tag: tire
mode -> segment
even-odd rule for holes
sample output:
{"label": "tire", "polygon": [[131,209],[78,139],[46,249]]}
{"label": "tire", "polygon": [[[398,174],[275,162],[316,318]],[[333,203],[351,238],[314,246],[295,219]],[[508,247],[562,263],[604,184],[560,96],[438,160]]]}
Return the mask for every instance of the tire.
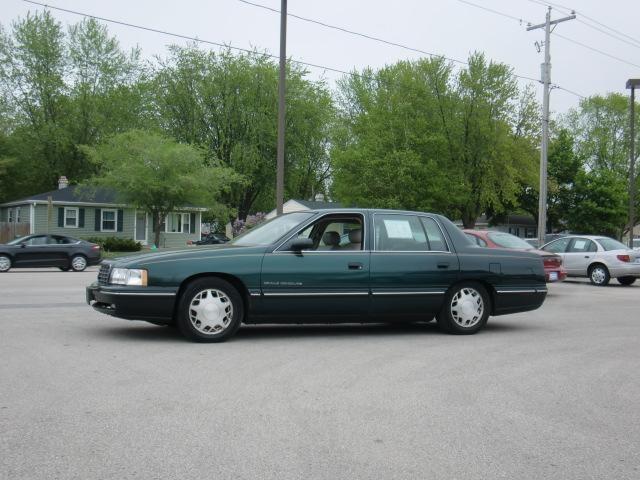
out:
{"label": "tire", "polygon": [[590,281],[593,285],[600,286],[604,286],[608,285],[611,277],[607,267],[601,264],[595,264],[590,267],[588,272]]}
{"label": "tire", "polygon": [[633,284],[636,280],[636,277],[630,276],[625,276],[623,277],[618,277],[616,280],[622,285],[628,286]]}
{"label": "tire", "polygon": [[12,262],[10,257],[5,255],[0,255],[0,272],[5,272],[9,271],[12,265]]}
{"label": "tire", "polygon": [[85,270],[87,266],[87,258],[82,255],[75,255],[71,258],[70,262],[70,266],[73,271],[77,272],[81,272]]}
{"label": "tire", "polygon": [[68,272],[70,269],[70,267],[58,267],[59,269],[60,270],[64,272]]}
{"label": "tire", "polygon": [[464,282],[452,286],[447,293],[441,311],[436,317],[438,326],[442,330],[448,333],[455,334],[473,334],[483,328],[488,319],[491,308],[490,299],[486,290],[481,284],[474,282]]}
{"label": "tire", "polygon": [[[179,300],[176,320],[178,328],[185,337],[192,341],[209,343],[222,342],[233,336],[241,324],[244,317],[244,307],[241,295],[230,283],[222,279],[213,277],[199,279],[192,282],[185,289]],[[196,308],[204,302],[208,303],[206,312],[200,311]]]}

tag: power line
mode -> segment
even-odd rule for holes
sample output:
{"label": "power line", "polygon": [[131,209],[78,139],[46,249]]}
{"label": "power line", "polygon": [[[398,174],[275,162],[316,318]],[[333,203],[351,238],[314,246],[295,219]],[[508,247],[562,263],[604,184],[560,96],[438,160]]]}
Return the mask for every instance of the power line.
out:
{"label": "power line", "polygon": [[[223,48],[253,54],[258,53],[264,56],[275,59],[280,58],[276,55],[222,43],[182,34],[167,31],[151,27],[148,27],[127,22],[46,4],[32,0],[22,0],[23,2],[71,14],[99,20],[104,22],[164,35],[191,41],[198,43],[213,45]],[[417,49],[356,32],[352,34],[402,48],[408,49],[434,57],[440,58],[464,65],[469,63],[441,55],[427,52]],[[290,61],[296,64],[355,77],[361,77],[362,75],[353,71],[348,71],[328,66],[292,59]],[[298,19],[315,23],[347,33],[353,33],[350,30],[309,19],[288,13],[288,15]],[[514,77],[524,80],[540,83],[539,79],[513,73]],[[585,96],[555,84],[554,87],[581,98],[586,98]],[[242,2],[279,13],[278,10],[258,4],[254,4],[245,0],[237,0]]]}
{"label": "power line", "polygon": [[[142,30],[187,40],[193,41],[198,43],[214,45],[222,48],[234,50],[252,54],[258,53],[267,57],[274,58],[280,58],[276,55],[240,47],[237,47],[219,42],[212,41],[186,35],[174,33],[159,29],[139,25],[90,14],[37,2],[33,0],[23,0],[23,2],[32,4],[55,10],[98,20],[105,22]],[[291,62],[309,67],[321,69],[349,75],[359,75],[356,73],[347,71],[332,67],[291,59]]]}
{"label": "power line", "polygon": [[471,2],[467,0],[456,0],[459,2],[479,9],[484,10],[497,15],[510,19],[517,21],[521,24],[526,23],[530,23],[522,18],[518,17],[502,12]]}
{"label": "power line", "polygon": [[555,36],[580,46],[584,48],[588,49],[600,54],[635,67],[640,68],[640,64],[636,64],[625,60],[603,51],[591,46],[575,40],[560,34],[552,32]]}
{"label": "power line", "polygon": [[[553,2],[542,0],[526,0],[532,3],[543,6],[551,6],[565,13],[575,12],[580,14],[580,16],[590,21],[585,21],[580,18],[577,19],[578,22],[588,27],[600,32],[617,40],[638,48],[640,48],[640,40],[637,39],[603,23],[585,14],[581,11],[579,12],[574,9]],[[598,25],[610,31],[609,32],[600,28],[597,25]],[[590,22],[596,24],[596,25],[591,24]]]}

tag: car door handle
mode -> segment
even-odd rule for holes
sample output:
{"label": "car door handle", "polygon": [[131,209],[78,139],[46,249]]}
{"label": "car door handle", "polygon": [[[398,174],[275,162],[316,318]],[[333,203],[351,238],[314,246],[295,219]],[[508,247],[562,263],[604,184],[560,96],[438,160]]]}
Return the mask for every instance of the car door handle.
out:
{"label": "car door handle", "polygon": [[591,257],[589,256],[584,256],[584,258],[588,259]]}
{"label": "car door handle", "polygon": [[363,266],[363,264],[358,262],[352,262],[348,264],[348,269],[353,270],[362,270]]}
{"label": "car door handle", "polygon": [[438,269],[445,269],[449,268],[449,263],[445,262],[440,262],[442,263],[438,263],[437,266]]}

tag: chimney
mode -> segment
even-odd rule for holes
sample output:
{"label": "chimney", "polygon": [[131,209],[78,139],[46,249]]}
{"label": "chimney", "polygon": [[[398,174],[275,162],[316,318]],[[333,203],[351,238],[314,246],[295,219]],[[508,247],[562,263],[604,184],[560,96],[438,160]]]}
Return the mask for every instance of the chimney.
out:
{"label": "chimney", "polygon": [[325,197],[323,193],[317,193],[314,198],[315,201],[318,202],[323,202],[325,201]]}
{"label": "chimney", "polygon": [[59,177],[58,182],[58,189],[64,189],[68,187],[69,186],[69,182],[66,176],[62,175],[64,176]]}

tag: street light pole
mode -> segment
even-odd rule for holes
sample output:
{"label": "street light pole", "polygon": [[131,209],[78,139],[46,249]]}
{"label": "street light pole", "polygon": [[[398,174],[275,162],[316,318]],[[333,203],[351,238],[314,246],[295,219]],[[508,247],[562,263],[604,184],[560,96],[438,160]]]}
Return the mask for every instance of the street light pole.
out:
{"label": "street light pole", "polygon": [[550,45],[550,41],[551,27],[556,25],[561,22],[567,21],[576,18],[575,14],[566,17],[551,21],[551,7],[548,7],[545,19],[545,23],[528,27],[527,31],[543,28],[545,29],[545,58],[544,62],[541,66],[541,82],[544,86],[543,99],[542,124],[541,152],[540,157],[540,176],[538,222],[538,241],[541,247],[545,242],[547,205],[547,170],[548,150],[549,128],[549,100],[551,84],[551,77],[550,72],[551,68]]}
{"label": "street light pole", "polygon": [[627,81],[626,88],[631,89],[630,102],[630,144],[629,187],[629,247],[633,249],[633,242],[635,222],[635,201],[636,191],[635,168],[635,87],[640,85],[640,79],[630,79]]}
{"label": "street light pole", "polygon": [[278,127],[277,150],[276,194],[276,207],[277,215],[281,215],[283,211],[284,183],[284,159],[285,137],[285,121],[286,63],[286,34],[287,12],[287,0],[281,0],[280,39],[279,79],[278,90]]}

